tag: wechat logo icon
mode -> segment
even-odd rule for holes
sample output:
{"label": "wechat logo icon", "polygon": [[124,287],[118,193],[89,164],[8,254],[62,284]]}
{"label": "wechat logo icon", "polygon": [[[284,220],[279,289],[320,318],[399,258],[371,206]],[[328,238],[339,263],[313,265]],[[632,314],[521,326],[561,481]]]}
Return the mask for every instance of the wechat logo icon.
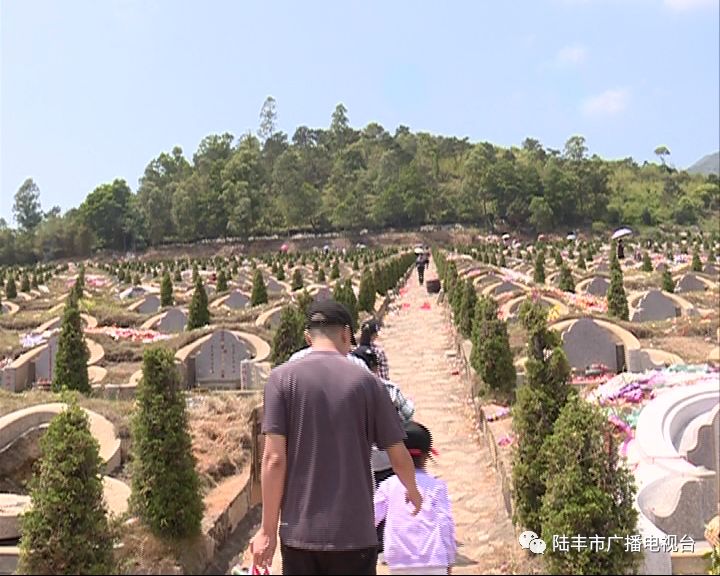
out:
{"label": "wechat logo icon", "polygon": [[523,531],[518,538],[520,544],[523,549],[528,549],[535,554],[543,554],[547,547],[544,540],[540,539],[536,533],[532,531]]}

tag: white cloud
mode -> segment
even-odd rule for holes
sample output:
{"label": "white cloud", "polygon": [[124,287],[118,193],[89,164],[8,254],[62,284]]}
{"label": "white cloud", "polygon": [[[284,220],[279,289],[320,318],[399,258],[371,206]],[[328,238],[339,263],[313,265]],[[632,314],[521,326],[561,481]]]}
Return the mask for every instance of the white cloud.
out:
{"label": "white cloud", "polygon": [[583,113],[589,116],[609,116],[618,114],[622,112],[627,108],[630,97],[630,91],[624,87],[620,89],[609,89],[597,95],[588,98],[582,103],[581,108]]}
{"label": "white cloud", "polygon": [[718,0],[664,0],[665,6],[678,11],[684,11],[699,8],[706,8],[716,6],[718,5]]}
{"label": "white cloud", "polygon": [[583,62],[587,55],[587,51],[585,47],[578,44],[563,47],[556,55],[555,60],[556,65],[561,66],[570,66],[577,65]]}

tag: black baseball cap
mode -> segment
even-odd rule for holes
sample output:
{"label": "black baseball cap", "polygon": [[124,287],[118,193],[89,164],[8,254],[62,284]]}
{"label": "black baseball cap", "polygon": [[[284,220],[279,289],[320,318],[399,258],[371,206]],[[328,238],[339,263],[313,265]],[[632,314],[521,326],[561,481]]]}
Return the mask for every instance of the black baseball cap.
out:
{"label": "black baseball cap", "polygon": [[438,455],[437,451],[432,446],[432,435],[425,425],[412,421],[405,424],[404,429],[406,434],[406,438],[404,442],[407,449],[411,456],[430,455]]}
{"label": "black baseball cap", "polygon": [[364,361],[367,366],[369,370],[373,371],[378,365],[378,359],[376,354],[371,347],[362,345],[355,348],[351,353],[354,356]]}
{"label": "black baseball cap", "polygon": [[320,301],[314,301],[311,305],[308,312],[306,324],[306,328],[320,327],[325,326],[346,326],[350,328],[351,336],[351,344],[356,347],[355,330],[351,316],[346,307],[342,304],[331,298]]}
{"label": "black baseball cap", "polygon": [[377,320],[373,318],[363,323],[361,330],[362,332],[367,334],[372,335],[376,334],[380,332],[380,324]]}

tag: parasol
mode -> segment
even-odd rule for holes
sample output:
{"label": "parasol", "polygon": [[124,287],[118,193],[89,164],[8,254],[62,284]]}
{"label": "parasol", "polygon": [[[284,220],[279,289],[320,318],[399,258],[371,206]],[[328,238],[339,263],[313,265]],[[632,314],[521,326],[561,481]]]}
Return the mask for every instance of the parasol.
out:
{"label": "parasol", "polygon": [[631,229],[627,228],[620,228],[614,232],[611,238],[614,240],[617,239],[627,236],[632,235],[633,233]]}

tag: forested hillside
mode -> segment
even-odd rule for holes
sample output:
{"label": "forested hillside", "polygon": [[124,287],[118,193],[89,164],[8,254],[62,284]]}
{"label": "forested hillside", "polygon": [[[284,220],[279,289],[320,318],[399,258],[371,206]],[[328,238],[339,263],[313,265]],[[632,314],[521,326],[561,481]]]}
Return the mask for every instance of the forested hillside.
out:
{"label": "forested hillside", "polygon": [[0,265],[89,254],[92,249],[130,250],[170,242],[226,237],[239,238],[285,232],[404,228],[437,223],[470,223],[499,231],[509,229],[531,233],[593,225],[600,229],[618,225],[695,224],[720,210],[720,192],[717,176],[695,176],[666,167],[664,146],[657,149],[660,164],[639,165],[631,159],[609,162],[591,154],[583,136],[570,136],[562,150],[547,149],[537,140],[528,137],[519,147],[503,148],[487,143],[411,131],[402,125],[392,133],[374,122],[361,129],[352,128],[344,105],[337,105],[327,129],[299,126],[291,136],[276,130],[275,102],[270,97],[263,106],[257,135],[212,134],[203,139],[191,158],[178,147],[149,161],[135,193],[124,179],[102,184],[89,193],[81,205],[61,215],[59,208],[42,213],[38,186],[29,178],[16,194],[14,209],[18,229],[11,229],[0,220]]}

